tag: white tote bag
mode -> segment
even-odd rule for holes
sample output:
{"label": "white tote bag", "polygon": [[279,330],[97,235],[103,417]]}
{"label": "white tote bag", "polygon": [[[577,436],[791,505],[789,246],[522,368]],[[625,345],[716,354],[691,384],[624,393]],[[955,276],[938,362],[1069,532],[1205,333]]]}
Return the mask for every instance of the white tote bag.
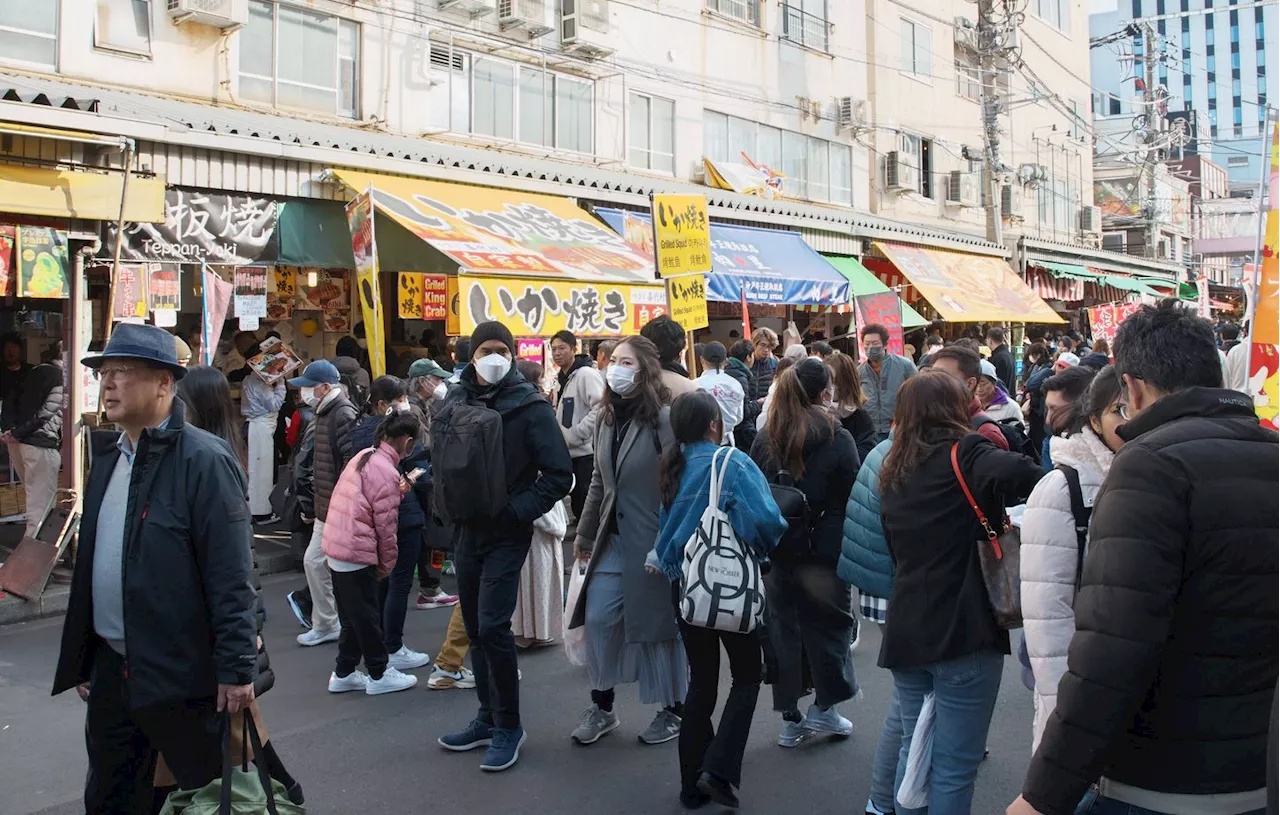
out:
{"label": "white tote bag", "polygon": [[575,558],[572,564],[566,595],[565,609],[563,616],[563,640],[567,658],[571,664],[580,667],[586,665],[586,625],[571,629],[569,623],[575,610],[584,584],[587,567],[587,562]]}
{"label": "white tote bag", "polygon": [[760,623],[764,604],[759,566],[754,557],[738,538],[727,515],[720,506],[721,485],[730,465],[734,448],[722,447],[715,452],[711,465],[709,502],[698,527],[686,543],[681,590],[681,616],[689,625],[729,632],[748,633]]}
{"label": "white tote bag", "polygon": [[922,809],[928,807],[930,794],[930,775],[935,723],[935,697],[933,693],[927,693],[924,698],[914,731],[902,783],[896,795],[897,802],[903,809]]}

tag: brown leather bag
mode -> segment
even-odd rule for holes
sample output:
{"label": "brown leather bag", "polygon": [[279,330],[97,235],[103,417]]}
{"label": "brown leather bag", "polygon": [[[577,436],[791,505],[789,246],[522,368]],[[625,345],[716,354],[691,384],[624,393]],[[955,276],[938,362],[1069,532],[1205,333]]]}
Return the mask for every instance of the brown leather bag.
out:
{"label": "brown leather bag", "polygon": [[985,532],[985,540],[978,541],[979,563],[995,623],[1004,629],[1015,629],[1023,626],[1020,590],[1020,530],[1007,523],[1004,533],[997,534],[971,492],[961,471],[958,459],[959,442],[952,446],[950,457],[953,471],[969,503]]}

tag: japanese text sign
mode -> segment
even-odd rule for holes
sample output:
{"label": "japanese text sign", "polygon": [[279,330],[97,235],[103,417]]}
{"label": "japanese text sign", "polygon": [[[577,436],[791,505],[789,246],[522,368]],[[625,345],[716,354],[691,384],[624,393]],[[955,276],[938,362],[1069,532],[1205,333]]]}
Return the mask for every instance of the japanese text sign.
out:
{"label": "japanese text sign", "polygon": [[150,264],[148,268],[148,292],[151,311],[169,310],[175,312],[181,308],[181,289],[179,279],[179,267],[175,264]]}
{"label": "japanese text sign", "polygon": [[397,274],[397,302],[398,316],[402,319],[408,319],[433,321],[446,319],[448,298],[446,276],[411,272],[402,272]]}
{"label": "japanese text sign", "polygon": [[667,279],[669,316],[687,332],[708,327],[707,294],[706,277],[703,273]]}
{"label": "japanese text sign", "polygon": [[705,196],[654,194],[651,200],[651,217],[653,223],[657,273],[662,277],[712,271],[710,223],[707,214]]}
{"label": "japanese text sign", "polygon": [[116,269],[112,282],[114,299],[113,320],[144,320],[148,312],[148,299],[147,288],[149,277],[150,265],[132,264],[121,263]]}
{"label": "japanese text sign", "polygon": [[374,225],[373,203],[369,191],[359,195],[347,205],[346,209],[356,267],[356,288],[361,306],[372,377],[376,378],[386,374],[386,355]]}
{"label": "japanese text sign", "polygon": [[1104,339],[1109,343],[1113,342],[1119,325],[1129,316],[1139,310],[1141,304],[1135,303],[1096,306],[1088,309],[1088,315],[1092,337],[1096,340]]}
{"label": "japanese text sign", "polygon": [[888,353],[901,356],[904,352],[904,344],[900,300],[892,290],[855,297],[856,320],[859,330],[866,325],[878,324],[884,326],[890,335],[886,346]]}
{"label": "japanese text sign", "polygon": [[[126,223],[121,257],[126,260],[148,260],[236,265],[274,260],[277,254],[274,237],[280,205],[270,199],[196,190],[170,189],[165,192],[165,217],[163,223]],[[104,228],[104,239],[98,257],[113,257],[116,225],[112,220]]]}
{"label": "japanese text sign", "polygon": [[234,274],[234,299],[235,317],[240,318],[265,318],[267,314],[267,269],[263,267],[245,267],[236,267]]}
{"label": "japanese text sign", "polygon": [[459,334],[467,335],[481,322],[496,320],[508,327],[516,336],[548,337],[560,330],[568,330],[581,337],[600,337],[634,335],[639,329],[632,316],[639,309],[662,304],[666,300],[661,286],[641,286],[554,280],[477,277],[464,276],[458,279],[460,290]]}
{"label": "japanese text sign", "polygon": [[539,338],[521,338],[517,340],[517,358],[531,361],[544,366],[545,360],[544,341]]}

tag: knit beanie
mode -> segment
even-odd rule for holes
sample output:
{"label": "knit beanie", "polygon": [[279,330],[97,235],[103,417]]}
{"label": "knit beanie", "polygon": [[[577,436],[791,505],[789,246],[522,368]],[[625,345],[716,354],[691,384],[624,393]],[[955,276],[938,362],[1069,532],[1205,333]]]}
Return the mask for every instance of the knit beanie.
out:
{"label": "knit beanie", "polygon": [[511,332],[506,326],[497,321],[488,321],[477,325],[470,338],[470,348],[472,355],[485,341],[500,340],[507,346],[513,358],[516,354],[515,341]]}

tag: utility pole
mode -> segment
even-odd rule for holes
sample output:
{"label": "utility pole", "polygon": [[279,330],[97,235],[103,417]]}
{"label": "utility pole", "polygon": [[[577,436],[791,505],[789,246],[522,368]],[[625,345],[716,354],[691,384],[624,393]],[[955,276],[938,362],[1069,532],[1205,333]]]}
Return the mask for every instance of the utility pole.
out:
{"label": "utility pole", "polygon": [[996,60],[1002,48],[1003,32],[995,19],[994,0],[978,0],[977,28],[980,80],[980,106],[982,110],[984,175],[984,199],[986,219],[986,237],[989,242],[1002,245],[1002,218],[1001,183],[1003,175],[1003,164],[1000,151],[999,115],[1001,106],[997,94],[996,77]]}
{"label": "utility pole", "polygon": [[1157,168],[1159,164],[1160,148],[1157,143],[1161,136],[1159,124],[1162,118],[1157,110],[1157,96],[1155,87],[1156,37],[1153,27],[1148,23],[1142,23],[1142,29],[1144,45],[1143,52],[1144,74],[1143,100],[1145,128],[1144,142],[1146,150],[1143,166],[1145,189],[1145,200],[1142,212],[1145,222],[1145,239],[1146,257],[1153,259],[1157,257],[1159,231],[1157,221]]}

